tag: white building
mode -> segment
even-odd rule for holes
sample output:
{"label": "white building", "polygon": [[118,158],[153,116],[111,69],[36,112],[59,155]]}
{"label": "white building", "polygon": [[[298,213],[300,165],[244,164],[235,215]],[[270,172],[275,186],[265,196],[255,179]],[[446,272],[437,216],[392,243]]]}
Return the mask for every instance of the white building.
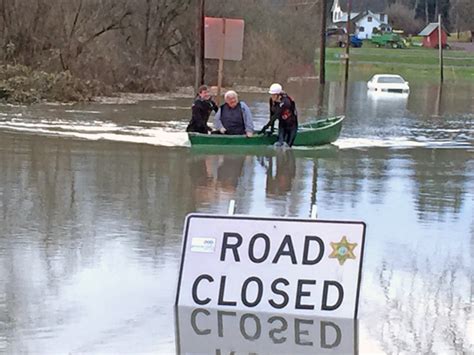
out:
{"label": "white building", "polygon": [[[367,8],[363,8],[359,5],[352,8],[350,18],[355,26],[355,33],[359,39],[370,39],[374,31],[390,30],[388,23],[388,16],[383,12],[385,8],[384,0],[376,3],[378,4]],[[348,17],[347,10],[347,0],[334,0],[331,10],[333,24],[339,27],[343,27],[347,21]]]}

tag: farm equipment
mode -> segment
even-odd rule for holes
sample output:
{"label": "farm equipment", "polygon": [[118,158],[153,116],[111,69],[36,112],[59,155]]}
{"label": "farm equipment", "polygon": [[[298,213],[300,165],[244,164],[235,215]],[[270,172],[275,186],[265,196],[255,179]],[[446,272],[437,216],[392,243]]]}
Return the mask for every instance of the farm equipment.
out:
{"label": "farm equipment", "polygon": [[404,40],[399,34],[391,32],[386,33],[378,34],[373,34],[371,40],[372,43],[376,45],[376,47],[397,48],[406,48],[405,42]]}

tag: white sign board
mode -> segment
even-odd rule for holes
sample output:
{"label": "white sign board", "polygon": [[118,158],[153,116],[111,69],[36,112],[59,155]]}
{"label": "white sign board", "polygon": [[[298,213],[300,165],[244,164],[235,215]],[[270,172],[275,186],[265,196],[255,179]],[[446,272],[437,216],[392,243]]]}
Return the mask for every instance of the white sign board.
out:
{"label": "white sign board", "polygon": [[177,347],[177,354],[306,354],[358,354],[357,320],[333,318],[321,318],[305,316],[220,310],[201,308],[178,307],[176,311]]}
{"label": "white sign board", "polygon": [[244,20],[238,19],[217,18],[205,17],[204,32],[204,54],[206,59],[220,59],[221,57],[225,60],[231,60],[238,61],[242,60],[244,32]]}
{"label": "white sign board", "polygon": [[357,318],[357,314],[365,231],[365,224],[361,222],[312,220],[308,219],[275,218],[240,216],[224,216],[192,214],[186,218],[181,264],[176,301],[178,306],[215,308],[227,310],[249,310],[261,312],[282,313],[324,317]]}

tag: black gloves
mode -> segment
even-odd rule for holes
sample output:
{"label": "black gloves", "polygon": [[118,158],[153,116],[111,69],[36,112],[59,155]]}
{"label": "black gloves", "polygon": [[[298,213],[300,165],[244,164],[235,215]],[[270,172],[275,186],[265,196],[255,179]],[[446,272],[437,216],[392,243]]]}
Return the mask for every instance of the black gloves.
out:
{"label": "black gloves", "polygon": [[260,134],[264,134],[268,136],[274,135],[273,134],[274,131],[273,128],[269,131],[265,131],[269,128],[269,126],[265,126],[257,133]]}

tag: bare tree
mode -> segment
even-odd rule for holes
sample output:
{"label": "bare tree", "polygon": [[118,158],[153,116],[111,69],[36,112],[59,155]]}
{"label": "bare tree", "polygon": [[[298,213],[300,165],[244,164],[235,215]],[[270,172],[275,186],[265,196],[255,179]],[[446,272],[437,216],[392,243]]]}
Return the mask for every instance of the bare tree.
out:
{"label": "bare tree", "polygon": [[453,20],[455,29],[458,31],[471,31],[471,43],[474,39],[474,20],[473,16],[474,12],[474,2],[471,0],[455,0],[455,1],[451,9],[451,17]]}
{"label": "bare tree", "polygon": [[415,10],[410,8],[405,5],[401,3],[394,3],[386,9],[387,14],[393,28],[398,29],[403,29],[405,33],[410,34],[417,34],[424,27],[423,23],[419,20],[415,18]]}
{"label": "bare tree", "polygon": [[132,12],[126,2],[118,0],[104,0],[99,2],[92,0],[70,0],[66,2],[60,1],[58,9],[63,20],[62,27],[62,34],[61,38],[62,42],[59,49],[62,68],[69,71],[83,51],[92,43],[108,32],[123,29],[130,25],[125,22],[130,18]]}
{"label": "bare tree", "polygon": [[48,15],[54,5],[53,1],[43,0],[28,1],[22,0],[0,0],[0,49],[4,51],[4,58],[2,59],[10,59],[30,65],[35,53],[49,48],[51,41],[50,33],[45,29],[49,29],[48,22],[49,22]]}

